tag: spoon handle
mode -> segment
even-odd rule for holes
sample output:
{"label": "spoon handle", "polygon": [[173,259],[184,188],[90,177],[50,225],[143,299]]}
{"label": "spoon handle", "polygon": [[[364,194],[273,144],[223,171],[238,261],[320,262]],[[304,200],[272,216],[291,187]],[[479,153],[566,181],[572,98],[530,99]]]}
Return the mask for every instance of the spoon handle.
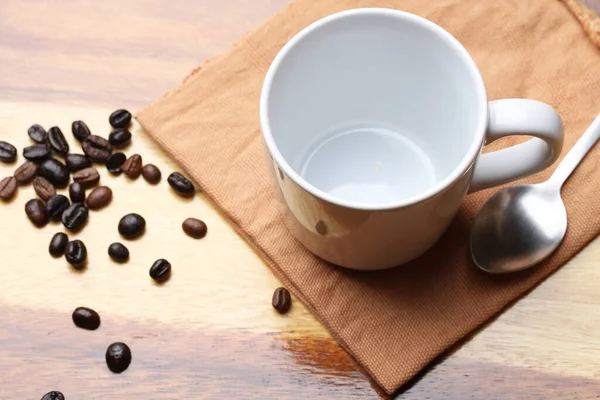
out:
{"label": "spoon handle", "polygon": [[547,183],[559,190],[597,141],[600,137],[600,113],[572,148],[558,166]]}

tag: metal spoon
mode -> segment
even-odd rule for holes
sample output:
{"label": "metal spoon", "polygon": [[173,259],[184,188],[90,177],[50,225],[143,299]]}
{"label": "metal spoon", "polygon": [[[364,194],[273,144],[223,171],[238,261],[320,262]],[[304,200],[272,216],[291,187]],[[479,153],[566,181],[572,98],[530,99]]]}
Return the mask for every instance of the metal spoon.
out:
{"label": "metal spoon", "polygon": [[472,257],[479,268],[490,273],[506,273],[518,271],[531,267],[549,256],[559,245],[565,236],[567,228],[567,213],[560,192],[564,183],[600,137],[600,116],[599,114],[559,165],[549,180],[539,184],[517,185],[500,190],[487,200],[477,215],[470,239]]}

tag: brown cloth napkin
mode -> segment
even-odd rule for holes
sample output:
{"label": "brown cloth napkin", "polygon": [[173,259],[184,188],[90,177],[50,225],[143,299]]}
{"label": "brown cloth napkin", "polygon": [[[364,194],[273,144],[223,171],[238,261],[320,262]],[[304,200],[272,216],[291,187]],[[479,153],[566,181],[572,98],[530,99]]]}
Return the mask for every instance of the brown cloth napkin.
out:
{"label": "brown cloth napkin", "polygon": [[[372,272],[356,272],[329,265],[313,256],[291,237],[283,224],[282,207],[269,183],[259,124],[259,95],[266,70],[277,52],[293,35],[311,23],[331,13],[356,7],[381,7],[402,9],[433,20],[458,38],[473,56],[483,75],[490,100],[506,97],[522,97],[540,100],[554,106],[563,117],[566,133],[563,156],[600,110],[600,53],[566,5],[557,0],[502,1],[456,0],[423,1],[419,0],[297,0],[259,29],[242,40],[227,53],[214,59],[195,71],[179,86],[137,114],[137,119],[149,133],[201,186],[205,193],[235,228],[256,250],[274,272],[323,324],[340,344],[351,353],[386,392],[392,393],[429,363],[549,275],[600,233],[600,145],[594,149],[564,187],[563,193],[568,213],[569,227],[565,241],[548,260],[534,269],[516,275],[496,277],[481,273],[471,261],[468,249],[468,234],[476,212],[492,190],[468,196],[448,232],[427,254],[412,263],[391,270]],[[527,181],[536,182],[547,178],[555,166]],[[510,145],[518,139],[504,139],[493,147]]]}

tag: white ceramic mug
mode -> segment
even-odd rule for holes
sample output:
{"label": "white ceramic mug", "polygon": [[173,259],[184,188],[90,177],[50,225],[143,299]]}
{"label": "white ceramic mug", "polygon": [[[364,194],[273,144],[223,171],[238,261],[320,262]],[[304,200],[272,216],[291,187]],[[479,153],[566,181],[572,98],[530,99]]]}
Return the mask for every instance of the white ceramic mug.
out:
{"label": "white ceramic mug", "polygon": [[[451,34],[432,22],[409,13],[389,9],[367,8],[340,12],[315,22],[294,36],[277,54],[265,78],[260,101],[260,119],[264,140],[273,164],[272,175],[287,206],[287,219],[292,232],[311,252],[332,263],[349,268],[365,270],[389,268],[414,259],[430,248],[445,231],[467,193],[502,184],[533,174],[551,165],[559,157],[563,142],[562,120],[552,107],[534,100],[510,99],[488,102],[483,80],[477,67],[465,48]],[[501,137],[520,134],[534,136],[531,140],[508,148],[482,155],[482,147]]]}

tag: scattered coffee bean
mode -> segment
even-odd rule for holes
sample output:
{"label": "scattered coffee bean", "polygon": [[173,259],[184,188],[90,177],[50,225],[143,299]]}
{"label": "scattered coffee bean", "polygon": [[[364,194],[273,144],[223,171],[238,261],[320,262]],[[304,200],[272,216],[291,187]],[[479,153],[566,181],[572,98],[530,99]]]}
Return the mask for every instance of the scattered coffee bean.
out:
{"label": "scattered coffee bean", "polygon": [[35,143],[40,144],[45,144],[48,139],[48,135],[45,129],[41,126],[37,124],[33,124],[28,130],[28,134],[29,136]]}
{"label": "scattered coffee bean", "polygon": [[125,215],[120,221],[118,225],[118,231],[123,237],[131,239],[139,236],[145,231],[146,222],[144,218],[138,214],[134,213],[130,213],[132,214]]}
{"label": "scattered coffee bean", "polygon": [[11,144],[4,141],[0,141],[0,161],[7,163],[13,162],[16,159],[17,155],[17,149],[12,145]]}
{"label": "scattered coffee bean", "polygon": [[282,287],[280,287],[275,290],[272,300],[272,305],[280,314],[284,314],[288,312],[291,306],[291,296],[288,290]]}
{"label": "scattered coffee bean", "polygon": [[18,187],[16,178],[12,177],[6,177],[0,181],[0,200],[7,201],[13,198],[16,192]]}
{"label": "scattered coffee bean", "polygon": [[142,174],[144,178],[148,183],[152,184],[156,184],[160,182],[161,178],[161,172],[159,168],[152,164],[146,164],[142,169]]}
{"label": "scattered coffee bean", "polygon": [[110,345],[107,349],[105,356],[106,362],[108,367],[111,372],[116,373],[120,373],[126,370],[130,364],[132,359],[131,349],[125,343],[119,342],[115,342]]}
{"label": "scattered coffee bean", "polygon": [[121,262],[128,260],[129,256],[129,250],[122,244],[117,242],[110,245],[108,249],[108,253],[109,255],[114,261]]}
{"label": "scattered coffee bean", "polygon": [[66,245],[65,252],[65,257],[68,263],[75,267],[77,269],[81,269],[84,265],[87,258],[87,250],[85,244],[80,240],[75,240],[70,242]]}
{"label": "scattered coffee bean", "polygon": [[88,127],[83,121],[77,120],[79,121],[74,121],[71,126],[71,129],[74,136],[79,142],[83,142],[87,137],[91,135],[90,129]]}
{"label": "scattered coffee bean", "polygon": [[85,154],[93,161],[99,163],[105,163],[108,158],[112,152],[112,147],[109,142],[105,139],[99,136],[95,135],[90,135],[84,140],[82,147]]}
{"label": "scattered coffee bean", "polygon": [[60,232],[55,234],[51,240],[49,247],[49,253],[54,257],[58,257],[64,255],[67,243],[69,242],[68,237],[65,233]]}
{"label": "scattered coffee bean", "polygon": [[195,238],[203,238],[207,233],[207,228],[206,224],[202,221],[198,219],[192,218],[188,218],[182,223],[182,227],[185,233],[189,236]]}
{"label": "scattered coffee bean", "polygon": [[191,196],[194,194],[195,188],[191,182],[178,172],[173,172],[168,178],[168,182],[171,187],[179,194],[183,196]]}
{"label": "scattered coffee bean", "polygon": [[32,199],[27,202],[25,206],[25,210],[26,214],[30,220],[33,224],[39,227],[45,226],[47,224],[48,220],[47,216],[46,216],[43,203],[38,199]]}
{"label": "scattered coffee bean", "polygon": [[62,188],[66,187],[69,181],[70,174],[66,166],[62,163],[55,159],[52,158],[45,160],[41,163],[39,173],[43,177],[49,181],[57,188]]}
{"label": "scattered coffee bean", "polygon": [[69,195],[72,202],[73,203],[84,203],[86,198],[85,189],[80,183],[76,182],[75,182],[70,185],[69,190]]}
{"label": "scattered coffee bean", "polygon": [[127,158],[125,154],[120,152],[118,152],[110,155],[107,160],[106,163],[107,170],[113,175],[119,175],[122,171],[122,167],[125,162]]}
{"label": "scattered coffee bean", "polygon": [[49,145],[45,144],[38,144],[30,146],[23,148],[23,156],[28,160],[36,162],[40,162],[50,157],[52,151]]}
{"label": "scattered coffee bean", "polygon": [[131,135],[130,131],[124,128],[117,128],[110,133],[109,138],[109,142],[115,147],[123,147],[128,144],[131,140]]}
{"label": "scattered coffee bean", "polygon": [[90,308],[86,307],[77,307],[72,314],[72,319],[75,325],[80,328],[88,330],[95,330],[99,327],[101,323],[99,314],[94,310]]}
{"label": "scattered coffee bean", "polygon": [[160,260],[155,261],[151,267],[149,273],[151,278],[155,281],[161,283],[166,281],[170,277],[171,271],[171,264],[167,260],[163,259],[158,259]]}
{"label": "scattered coffee bean", "polygon": [[39,168],[37,164],[31,161],[27,161],[22,165],[15,171],[14,176],[19,184],[27,184],[31,182],[37,174]]}
{"label": "scattered coffee bean", "polygon": [[132,115],[128,110],[120,109],[113,112],[109,117],[109,122],[112,127],[117,128],[124,128],[130,125]]}
{"label": "scattered coffee bean", "polygon": [[76,172],[73,175],[73,180],[81,184],[85,189],[90,188],[98,184],[99,180],[100,180],[100,176],[98,172],[95,168],[91,167],[90,168],[86,168]]}
{"label": "scattered coffee bean", "polygon": [[65,158],[66,165],[70,172],[75,172],[92,166],[92,162],[84,155],[78,154],[68,154]]}
{"label": "scattered coffee bean", "polygon": [[108,187],[104,186],[100,186],[93,189],[87,198],[87,205],[89,209],[95,210],[100,209],[106,206],[111,202],[112,198],[112,190]]}
{"label": "scattered coffee bean", "polygon": [[47,393],[40,399],[43,400],[65,400],[65,398],[63,394],[61,392],[57,391],[52,391]]}
{"label": "scattered coffee bean", "polygon": [[63,213],[61,219],[64,226],[70,231],[77,231],[81,229],[87,221],[89,212],[86,206],[80,203],[75,203],[70,205]]}
{"label": "scattered coffee bean", "polygon": [[133,179],[137,179],[141,173],[142,167],[142,157],[138,154],[134,154],[126,160],[122,167],[122,170],[124,174]]}
{"label": "scattered coffee bean", "polygon": [[48,139],[51,146],[54,151],[59,154],[63,155],[67,154],[69,150],[69,146],[62,132],[59,127],[54,126],[49,129],[48,134]]}
{"label": "scattered coffee bean", "polygon": [[45,210],[46,215],[50,220],[55,221],[60,221],[62,216],[65,211],[70,205],[69,199],[65,196],[61,194],[57,194],[46,201]]}
{"label": "scattered coffee bean", "polygon": [[33,187],[37,195],[44,201],[46,201],[52,197],[56,195],[56,190],[54,186],[46,179],[42,177],[36,177],[33,181]]}

